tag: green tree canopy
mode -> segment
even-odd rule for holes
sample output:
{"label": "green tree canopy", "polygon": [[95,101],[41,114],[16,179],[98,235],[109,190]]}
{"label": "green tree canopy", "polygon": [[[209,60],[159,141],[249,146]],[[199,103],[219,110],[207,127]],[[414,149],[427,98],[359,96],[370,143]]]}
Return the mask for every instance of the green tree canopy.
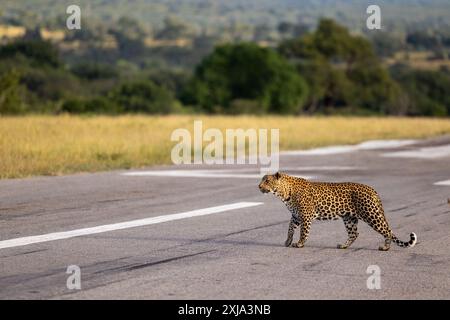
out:
{"label": "green tree canopy", "polygon": [[450,115],[450,96],[449,92],[450,84],[450,73],[442,71],[413,70],[406,67],[397,66],[392,69],[392,73],[395,78],[401,85],[411,98],[410,101],[409,115],[441,116]]}
{"label": "green tree canopy", "polygon": [[230,106],[234,100],[256,100],[262,112],[285,113],[298,112],[304,101],[307,91],[306,83],[303,79],[288,62],[273,50],[259,47],[255,44],[244,43],[235,45],[225,45],[217,47],[212,54],[205,58],[198,67],[183,96],[184,102],[201,106],[208,112],[230,111]]}
{"label": "green tree canopy", "polygon": [[279,52],[297,65],[299,73],[306,77],[310,90],[305,109],[310,112],[333,110],[341,108],[363,109],[373,113],[397,113],[398,109],[395,108],[396,99],[400,92],[400,88],[391,78],[388,72],[381,65],[377,58],[372,45],[370,41],[358,35],[353,35],[344,27],[329,19],[322,19],[314,32],[306,34],[299,38],[282,43],[279,48]]}

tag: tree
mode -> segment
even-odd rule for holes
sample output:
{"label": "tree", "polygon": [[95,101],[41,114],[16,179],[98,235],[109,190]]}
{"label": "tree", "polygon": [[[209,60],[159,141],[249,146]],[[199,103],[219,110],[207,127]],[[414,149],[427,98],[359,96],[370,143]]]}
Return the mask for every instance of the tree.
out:
{"label": "tree", "polygon": [[205,58],[196,69],[195,73],[183,95],[183,101],[188,104],[200,105],[205,111],[212,112],[229,111],[233,100],[253,100],[258,102],[262,112],[287,113],[294,113],[300,110],[306,96],[307,90],[305,81],[298,75],[293,67],[283,58],[273,50],[259,47],[255,44],[244,43],[235,45],[223,45],[216,48],[213,53]]}
{"label": "tree", "polygon": [[321,19],[316,31],[296,39],[283,42],[279,48],[279,52],[297,65],[298,72],[305,77],[310,88],[309,94],[305,108],[306,112],[329,112],[330,110],[350,107],[354,110],[361,109],[376,113],[382,112],[391,113],[399,112],[395,107],[396,100],[402,91],[390,77],[389,73],[382,67],[375,54],[372,44],[366,39],[360,36],[350,34],[346,27],[341,26],[330,19]]}
{"label": "tree", "polygon": [[121,57],[128,59],[134,59],[144,54],[145,52],[144,40],[145,36],[145,32],[141,27],[138,22],[130,18],[122,17],[118,20],[116,28],[110,30],[110,33],[116,38],[118,45],[119,52]]}
{"label": "tree", "polygon": [[354,91],[353,104],[361,108],[375,113],[388,114],[399,114],[405,111],[398,108],[398,99],[401,95],[401,89],[390,76],[387,70],[378,65],[371,66],[363,65],[357,65],[348,76],[354,85]]}

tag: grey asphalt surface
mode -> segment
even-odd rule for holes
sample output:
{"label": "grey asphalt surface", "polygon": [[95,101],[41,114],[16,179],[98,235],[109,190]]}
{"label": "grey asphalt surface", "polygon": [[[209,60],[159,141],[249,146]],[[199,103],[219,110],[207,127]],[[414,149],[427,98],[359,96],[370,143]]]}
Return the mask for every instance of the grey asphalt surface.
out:
{"label": "grey asphalt surface", "polygon": [[[290,215],[281,202],[273,196],[260,194],[257,178],[204,178],[137,176],[123,176],[123,171],[11,180],[0,180],[0,240],[57,232],[188,211],[244,201],[265,203],[259,206],[163,223],[11,248],[0,249],[0,299],[398,299],[450,298],[450,207],[446,200],[450,197],[450,186],[435,186],[435,182],[450,179],[450,157],[427,159],[381,157],[383,153],[429,146],[450,145],[450,136],[421,141],[415,145],[386,150],[366,150],[340,154],[316,156],[281,156],[281,169],[291,174],[312,176],[316,181],[353,181],[374,186],[382,198],[388,221],[399,239],[408,240],[410,232],[416,232],[419,240],[414,248],[405,249],[392,245],[391,251],[383,252],[376,250],[384,239],[363,222],[359,223],[359,237],[348,250],[337,250],[336,245],[347,240],[343,221],[315,222],[305,247],[301,249],[283,247]],[[66,286],[68,265],[78,265],[81,269],[81,290],[69,290]],[[369,276],[366,272],[369,265],[379,265],[381,272],[381,290],[368,289],[366,283]],[[148,170],[213,169],[205,166],[164,166]],[[240,173],[257,173],[250,167],[222,166]]]}

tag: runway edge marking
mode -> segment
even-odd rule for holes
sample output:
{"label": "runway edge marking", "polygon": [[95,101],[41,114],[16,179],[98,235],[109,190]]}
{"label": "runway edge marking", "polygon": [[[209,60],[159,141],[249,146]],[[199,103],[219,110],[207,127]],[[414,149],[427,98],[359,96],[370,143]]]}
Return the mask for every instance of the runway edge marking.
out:
{"label": "runway edge marking", "polygon": [[[221,173],[217,173],[218,170],[211,170],[210,172],[207,170],[154,170],[152,171],[136,171],[120,173],[121,176],[140,177],[152,176],[159,177],[165,177],[204,178],[233,178],[256,179],[261,179],[263,176],[263,174],[249,174]],[[312,176],[298,175],[293,175],[307,179],[312,179]]]}
{"label": "runway edge marking", "polygon": [[450,186],[450,180],[444,180],[446,181],[441,181],[434,183],[434,185],[445,186]]}
{"label": "runway edge marking", "polygon": [[230,204],[200,209],[174,214],[165,215],[135,220],[92,227],[52,233],[40,235],[17,238],[0,241],[0,249],[22,246],[38,243],[60,240],[83,236],[131,228],[144,226],[188,218],[208,215],[225,212],[233,210],[252,207],[262,205],[262,202],[240,202]]}

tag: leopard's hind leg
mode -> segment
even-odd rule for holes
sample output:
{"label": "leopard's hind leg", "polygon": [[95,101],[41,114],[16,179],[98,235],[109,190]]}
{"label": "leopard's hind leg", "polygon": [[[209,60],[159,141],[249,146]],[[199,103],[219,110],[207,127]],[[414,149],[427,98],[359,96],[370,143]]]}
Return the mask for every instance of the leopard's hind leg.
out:
{"label": "leopard's hind leg", "polygon": [[378,208],[370,210],[360,217],[366,222],[366,223],[376,231],[382,235],[385,239],[384,245],[380,246],[379,249],[381,251],[388,251],[394,236],[392,231],[389,226],[384,214],[384,211],[381,205]]}
{"label": "leopard's hind leg", "polygon": [[393,242],[394,237],[393,233],[386,219],[383,208],[382,203],[378,195],[375,193],[370,195],[362,194],[359,196],[367,198],[357,203],[357,216],[365,222],[376,231],[382,235],[385,240],[383,245],[379,247],[379,250],[384,251],[389,251],[392,240]]}
{"label": "leopard's hind leg", "polygon": [[363,220],[376,231],[382,235],[385,239],[384,245],[380,246],[379,249],[381,251],[387,251],[390,249],[391,241],[392,243],[393,234],[384,216],[384,214],[366,218]]}
{"label": "leopard's hind leg", "polygon": [[344,245],[338,244],[337,248],[341,249],[345,249],[347,248],[355,241],[359,234],[357,231],[358,218],[347,215],[343,217],[344,224],[346,228],[348,234],[348,238]]}

